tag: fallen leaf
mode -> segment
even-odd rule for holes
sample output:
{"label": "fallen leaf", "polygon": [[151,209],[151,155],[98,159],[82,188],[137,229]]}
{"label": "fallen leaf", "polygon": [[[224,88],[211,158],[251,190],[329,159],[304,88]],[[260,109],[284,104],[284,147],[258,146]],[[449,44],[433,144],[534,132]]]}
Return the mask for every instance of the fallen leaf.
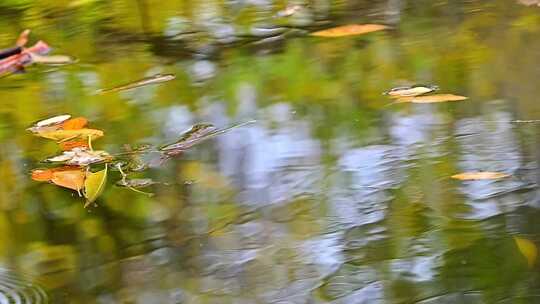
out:
{"label": "fallen leaf", "polygon": [[107,175],[107,164],[104,169],[95,173],[88,171],[84,185],[84,195],[87,200],[84,206],[84,208],[88,207],[91,203],[95,201],[103,191],[106,183]]}
{"label": "fallen leaf", "polygon": [[74,190],[78,192],[84,187],[85,177],[85,172],[80,168],[75,168],[71,167],[74,169],[66,170],[62,170],[53,172],[51,182],[59,186]]}
{"label": "fallen leaf", "polygon": [[161,147],[160,150],[164,151],[177,150],[185,150],[193,146],[202,140],[207,136],[211,134],[216,130],[215,126],[208,124],[197,124],[182,134],[179,140],[174,143],[166,145]]}
{"label": "fallen leaf", "polygon": [[133,82],[108,89],[102,89],[95,92],[98,94],[103,94],[107,93],[124,91],[133,89],[149,85],[158,84],[169,81],[173,80],[177,77],[172,74],[157,74],[152,76],[141,79]]}
{"label": "fallen leaf", "polygon": [[83,188],[85,176],[83,169],[79,167],[69,166],[65,166],[61,167],[42,169],[36,169],[31,172],[32,179],[36,181],[51,182],[59,186],[79,191]]}
{"label": "fallen leaf", "polygon": [[519,250],[523,255],[526,259],[528,263],[529,268],[530,267],[534,266],[535,263],[538,255],[538,250],[536,245],[531,241],[527,239],[519,237],[514,236],[514,240]]}
{"label": "fallen leaf", "polygon": [[256,122],[253,120],[241,123],[222,129],[216,129],[214,125],[208,124],[199,124],[195,125],[190,129],[182,134],[179,140],[173,143],[165,145],[159,148],[162,151],[167,153],[176,154],[188,149],[201,142],[217,135],[219,135],[229,131],[233,129],[241,127],[251,123]]}
{"label": "fallen leaf", "polygon": [[88,141],[83,140],[79,140],[77,141],[68,141],[59,143],[60,148],[64,151],[67,151],[72,150],[75,148],[85,148],[85,149],[89,148]]}
{"label": "fallen leaf", "polygon": [[47,159],[44,161],[47,162],[60,163],[72,166],[87,166],[91,164],[106,162],[110,161],[114,158],[111,155],[104,151],[91,150],[84,148],[75,148],[69,151],[65,151],[61,154]]}
{"label": "fallen leaf", "polygon": [[65,115],[60,115],[56,116],[46,119],[39,121],[34,124],[34,126],[38,127],[42,127],[59,124],[71,118],[71,115],[67,114],[63,114]]}
{"label": "fallen leaf", "polygon": [[85,129],[71,130],[61,130],[63,129],[58,130],[48,131],[49,130],[43,131],[41,130],[33,134],[41,137],[54,140],[60,142],[76,139],[86,139],[90,138],[92,141],[104,135],[103,131],[95,129],[91,129],[83,128]]}
{"label": "fallen leaf", "polygon": [[31,171],[31,178],[36,181],[50,181],[52,178],[53,170],[49,169],[35,169]]}
{"label": "fallen leaf", "polygon": [[364,34],[377,31],[383,30],[388,28],[387,26],[376,24],[352,24],[348,25],[340,26],[324,30],[318,31],[311,33],[312,36],[325,37],[340,37],[358,35]]}
{"label": "fallen leaf", "polygon": [[75,63],[76,61],[75,59],[69,56],[61,55],[55,55],[45,56],[33,53],[30,53],[31,58],[34,63],[46,64],[51,65],[62,65]]}
{"label": "fallen leaf", "polygon": [[88,120],[86,118],[82,117],[78,117],[76,118],[68,119],[62,123],[62,129],[65,130],[77,130],[82,129],[88,124]]}
{"label": "fallen leaf", "polygon": [[62,128],[62,123],[70,119],[71,115],[67,114],[63,114],[39,121],[33,124],[31,127],[27,128],[27,130],[33,132],[33,133],[44,132],[54,131]]}
{"label": "fallen leaf", "polygon": [[116,185],[122,187],[139,188],[144,188],[158,183],[149,178],[136,178],[134,179],[124,179],[117,182]]}
{"label": "fallen leaf", "polygon": [[464,173],[458,174],[451,176],[451,178],[459,180],[489,180],[505,178],[510,176],[510,174],[503,173],[499,172],[468,172]]}
{"label": "fallen leaf", "polygon": [[384,93],[384,95],[388,95],[392,98],[409,97],[412,97],[426,94],[438,90],[438,87],[433,85],[414,85],[416,86],[397,87],[390,90]]}
{"label": "fallen leaf", "polygon": [[456,95],[450,94],[435,94],[433,95],[422,96],[408,97],[403,97],[398,99],[397,102],[401,103],[405,102],[416,103],[433,103],[453,101],[460,101],[468,99],[467,97],[463,96]]}

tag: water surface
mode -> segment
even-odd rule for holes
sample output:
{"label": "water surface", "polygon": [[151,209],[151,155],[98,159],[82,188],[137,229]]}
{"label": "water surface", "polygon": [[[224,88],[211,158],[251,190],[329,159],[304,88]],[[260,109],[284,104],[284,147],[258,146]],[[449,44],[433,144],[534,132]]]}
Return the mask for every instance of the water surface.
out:
{"label": "water surface", "polygon": [[[516,244],[515,237],[540,243],[538,179],[540,152],[539,122],[520,123],[515,121],[540,119],[539,100],[540,8],[509,0],[471,1],[290,1],[301,7],[291,16],[279,16],[287,1],[46,1],[6,0],[0,3],[0,44],[9,47],[22,29],[32,28],[32,39],[48,41],[56,53],[77,57],[77,64],[59,67],[32,66],[24,73],[0,79],[0,260],[7,276],[0,276],[0,303],[201,303],[322,303],[540,303],[539,267],[530,265]],[[34,137],[25,129],[37,120],[64,113],[86,117],[106,135],[94,143],[94,147],[116,153],[125,145],[170,143],[193,124],[205,122],[224,127],[254,119],[258,121],[205,142],[162,166],[138,174],[163,183],[151,187],[154,198],[114,186],[119,174],[115,171],[96,207],[83,209],[84,201],[68,190],[30,180],[28,173],[43,159],[59,152],[55,143]],[[437,84],[442,92],[468,96],[469,100],[453,103],[392,105],[381,93],[395,86],[418,83]],[[356,37],[332,39],[308,36],[311,31],[342,24],[367,22],[389,25],[391,29]],[[94,92],[158,74],[176,74],[176,80],[129,91],[98,95]],[[449,178],[455,173],[484,170],[509,173],[512,177],[493,181],[460,182]],[[10,291],[40,296],[38,300],[16,300]]]}

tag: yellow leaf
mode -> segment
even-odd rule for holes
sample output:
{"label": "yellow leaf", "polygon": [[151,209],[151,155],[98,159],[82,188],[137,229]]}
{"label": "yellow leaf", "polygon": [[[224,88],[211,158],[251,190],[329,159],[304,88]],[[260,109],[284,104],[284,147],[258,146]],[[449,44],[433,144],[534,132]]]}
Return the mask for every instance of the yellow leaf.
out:
{"label": "yellow leaf", "polygon": [[490,180],[504,178],[508,177],[511,175],[505,173],[497,172],[464,172],[466,173],[462,173],[451,176],[451,178],[459,180]]}
{"label": "yellow leaf", "polygon": [[103,131],[95,129],[91,129],[83,128],[85,129],[69,130],[65,130],[41,131],[34,134],[44,138],[51,139],[57,141],[62,142],[74,139],[89,139],[94,140],[104,135]]}
{"label": "yellow leaf", "polygon": [[535,244],[531,241],[527,239],[514,236],[514,240],[519,250],[527,260],[529,267],[533,267],[535,263],[538,255],[538,250]]}
{"label": "yellow leaf", "polygon": [[376,24],[353,24],[349,25],[346,25],[319,31],[311,33],[312,36],[325,37],[340,37],[358,35],[364,34],[377,31],[383,30],[388,28],[387,26]]}
{"label": "yellow leaf", "polygon": [[394,88],[384,93],[384,95],[388,95],[390,98],[394,98],[413,97],[427,94],[432,92],[438,90],[438,86],[432,85],[414,85],[416,86],[400,87]]}
{"label": "yellow leaf", "polygon": [[435,94],[433,95],[410,97],[399,98],[396,102],[400,102],[423,103],[436,103],[441,102],[456,101],[460,101],[468,99],[467,97],[463,96],[456,95],[450,94]]}
{"label": "yellow leaf", "polygon": [[85,189],[84,191],[84,195],[87,200],[84,206],[85,208],[95,201],[103,191],[106,183],[107,175],[107,165],[105,165],[105,169],[94,173],[92,172],[88,172],[86,178],[84,185]]}

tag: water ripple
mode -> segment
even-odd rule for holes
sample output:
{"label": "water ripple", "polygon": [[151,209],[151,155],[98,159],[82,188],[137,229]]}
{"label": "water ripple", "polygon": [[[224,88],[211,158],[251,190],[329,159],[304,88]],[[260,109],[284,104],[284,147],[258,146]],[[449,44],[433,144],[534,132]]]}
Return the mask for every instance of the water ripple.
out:
{"label": "water ripple", "polygon": [[0,304],[23,304],[30,303],[34,304],[43,303],[48,303],[48,297],[43,288],[30,282],[23,277],[16,275],[12,271],[5,269],[0,269]]}

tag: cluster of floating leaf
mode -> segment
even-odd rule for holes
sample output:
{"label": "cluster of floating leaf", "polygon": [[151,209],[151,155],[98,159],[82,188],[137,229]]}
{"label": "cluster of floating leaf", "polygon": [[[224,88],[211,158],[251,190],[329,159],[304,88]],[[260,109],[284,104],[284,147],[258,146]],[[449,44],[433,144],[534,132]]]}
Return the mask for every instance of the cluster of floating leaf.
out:
{"label": "cluster of floating leaf", "polygon": [[[114,155],[104,151],[93,149],[92,142],[105,135],[102,130],[87,128],[88,120],[82,116],[74,118],[66,114],[39,121],[26,130],[31,132],[36,136],[56,141],[63,152],[58,155],[46,159],[42,162],[57,165],[51,168],[40,168],[32,170],[31,176],[34,181],[49,182],[58,186],[73,190],[86,198],[85,208],[94,202],[104,190],[107,180],[109,166],[119,171],[122,177],[116,184],[122,187],[126,187],[137,192],[151,195],[153,194],[137,190],[155,184],[154,180],[143,178],[132,179],[128,178],[128,173],[141,171],[149,167],[145,164],[139,164],[138,160],[143,153],[160,153],[159,163],[162,163],[174,156],[179,155],[188,149],[203,141],[238,127],[251,123],[252,121],[236,125],[223,129],[218,129],[210,124],[197,124],[181,135],[180,139],[173,143],[167,144],[157,148],[150,146],[145,146]],[[104,168],[94,172],[92,166],[98,166]]]}
{"label": "cluster of floating leaf", "polygon": [[[391,89],[383,94],[391,98],[396,100],[397,103],[434,103],[452,101],[459,101],[466,100],[468,97],[451,94],[431,94],[439,90],[439,87],[435,85],[414,85],[412,86],[404,86]],[[452,175],[451,178],[453,179],[465,181],[488,180],[495,180],[510,177],[510,175],[502,172],[493,172],[480,171],[476,172],[468,172]]]}
{"label": "cluster of floating leaf", "polygon": [[[45,160],[46,162],[63,164],[63,167],[48,169],[37,169],[32,172],[32,176],[35,180],[48,181],[60,186],[75,190],[80,193],[82,191],[87,200],[87,205],[95,200],[101,191],[107,175],[107,164],[115,159],[108,152],[92,150],[91,141],[103,136],[103,131],[94,129],[85,128],[87,120],[81,117],[72,119],[69,115],[62,115],[39,122],[28,130],[41,137],[57,141],[64,152],[57,156]],[[36,62],[55,64],[68,63],[74,61],[66,56],[42,56],[50,51],[49,46],[40,41],[34,46],[27,49],[23,47],[28,41],[29,30],[25,30],[20,36],[16,43],[16,47],[0,51],[0,74],[10,73],[20,70],[26,65]],[[467,97],[453,94],[432,94],[440,88],[433,85],[414,85],[394,88],[384,93],[398,103],[432,103],[467,100]],[[205,139],[224,132],[230,129],[217,130],[211,125],[201,124],[195,126],[183,135],[181,139],[175,143],[163,146],[159,150],[162,154],[164,160],[180,153]],[[349,24],[313,32],[311,36],[331,38],[338,37],[355,36],[388,29],[386,25],[374,24]],[[171,74],[159,74],[109,89],[98,90],[98,94],[128,90],[148,85],[157,84],[173,80],[175,76]],[[451,176],[454,179],[467,181],[499,179],[509,177],[508,174],[497,172],[467,172]],[[147,179],[128,179],[118,162],[116,166],[122,174],[122,179],[116,185],[128,187],[132,189],[152,185],[154,181]],[[83,169],[97,163],[105,163],[105,169],[95,173]],[[281,15],[290,16],[300,10],[301,6],[290,6]],[[148,152],[145,148],[130,152],[134,154]]]}
{"label": "cluster of floating leaf", "polygon": [[[414,85],[412,86],[404,86],[393,88],[383,94],[395,100],[396,103],[434,103],[466,100],[468,97],[451,94],[431,94],[440,89],[435,85]],[[348,25],[312,33],[313,36],[328,37],[340,37],[354,35],[358,35],[374,31],[386,29],[386,26],[368,25]],[[477,171],[473,172],[466,172],[452,175],[451,178],[456,180],[465,181],[494,180],[508,178],[512,175],[502,172]],[[538,255],[538,250],[535,243],[525,238],[514,236],[513,238],[517,248],[525,258],[530,269],[535,265]]]}

